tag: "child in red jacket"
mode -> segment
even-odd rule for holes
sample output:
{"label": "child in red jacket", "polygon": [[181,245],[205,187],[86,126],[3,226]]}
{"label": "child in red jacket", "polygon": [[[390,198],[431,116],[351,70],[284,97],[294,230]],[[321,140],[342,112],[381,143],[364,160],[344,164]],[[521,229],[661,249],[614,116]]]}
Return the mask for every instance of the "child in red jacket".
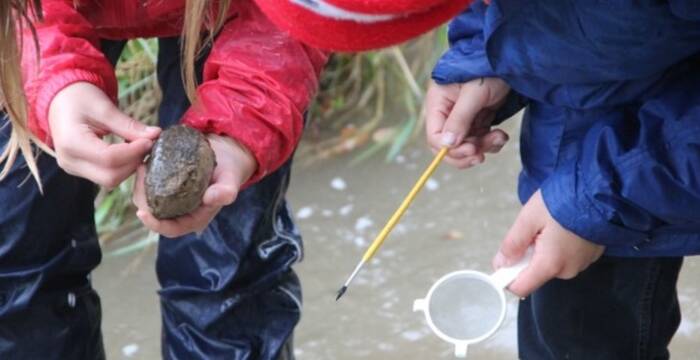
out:
{"label": "child in red jacket", "polygon": [[[27,124],[12,116],[11,126],[2,126],[0,146],[15,149],[28,141],[28,135],[8,139],[11,132],[26,125],[40,142],[54,148],[56,159],[46,156],[10,161],[7,175],[0,183],[0,202],[6,204],[0,214],[0,344],[0,358],[67,359],[98,359],[104,357],[100,331],[100,301],[90,284],[89,275],[101,258],[93,217],[94,183],[112,188],[137,171],[161,129],[147,127],[121,113],[115,105],[118,90],[113,68],[126,40],[138,37],[159,37],[158,78],[164,96],[158,116],[162,127],[181,122],[208,135],[218,164],[200,209],[179,219],[159,221],[151,216],[137,185],[135,200],[139,208],[138,215],[149,228],[170,238],[160,241],[157,265],[163,322],[162,357],[170,359],[278,359],[289,355],[292,331],[300,316],[300,289],[291,265],[301,257],[301,241],[286,208],[284,196],[289,176],[290,158],[301,134],[305,109],[314,93],[326,54],[293,40],[273,26],[250,0],[220,1],[137,1],[43,0],[43,20],[32,21],[35,34],[26,25],[23,37],[22,72],[27,103]],[[29,172],[26,165],[36,163],[41,182],[25,182]],[[126,140],[121,144],[108,144],[101,139],[110,133]]]}

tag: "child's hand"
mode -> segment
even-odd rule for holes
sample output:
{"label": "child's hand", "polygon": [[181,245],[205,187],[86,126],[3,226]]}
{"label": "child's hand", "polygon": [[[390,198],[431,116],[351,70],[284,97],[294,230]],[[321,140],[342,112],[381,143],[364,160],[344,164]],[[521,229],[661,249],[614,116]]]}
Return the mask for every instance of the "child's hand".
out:
{"label": "child's hand", "polygon": [[[69,174],[85,178],[110,189],[115,187],[134,172],[151,148],[153,141],[160,133],[160,129],[156,127],[147,127],[122,113],[99,88],[89,83],[79,82],[68,86],[59,92],[52,100],[49,111],[49,125],[59,166]],[[106,134],[114,134],[127,141],[119,144],[109,144],[101,140]]]}
{"label": "child's hand", "polygon": [[203,195],[203,204],[191,213],[174,219],[157,220],[151,213],[146,200],[144,181],[145,177],[145,166],[140,166],[137,172],[133,197],[134,204],[138,207],[137,215],[147,228],[165,236],[173,238],[194,232],[202,232],[223,207],[232,203],[236,198],[240,188],[254,173],[257,165],[255,159],[246,149],[230,138],[214,135],[208,135],[207,137],[215,154],[217,164],[212,176],[212,182]]}
{"label": "child's hand", "polygon": [[510,88],[504,81],[496,78],[483,78],[474,80],[461,84],[440,85],[432,83],[426,95],[425,109],[427,140],[434,153],[444,146],[452,147],[445,158],[446,162],[460,168],[468,168],[483,162],[485,158],[485,153],[497,153],[508,140],[508,135],[500,129],[491,130],[491,124],[498,109],[505,100]]}
{"label": "child's hand", "polygon": [[510,291],[521,297],[527,296],[548,281],[554,278],[565,279],[572,279],[603,255],[605,247],[588,241],[565,229],[551,216],[544,203],[541,193],[537,191],[524,206],[502,243],[499,252],[493,259],[493,267],[498,268],[516,263],[524,254],[534,241],[534,251],[533,256],[528,266],[509,287]]}

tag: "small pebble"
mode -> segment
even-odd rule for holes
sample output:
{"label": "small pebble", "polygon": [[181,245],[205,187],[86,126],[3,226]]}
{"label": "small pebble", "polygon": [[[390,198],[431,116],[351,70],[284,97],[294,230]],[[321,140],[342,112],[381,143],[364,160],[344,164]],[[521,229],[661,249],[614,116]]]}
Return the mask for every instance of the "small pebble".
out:
{"label": "small pebble", "polygon": [[314,210],[310,207],[303,207],[297,211],[296,216],[297,219],[306,219],[312,216],[314,212]]}
{"label": "small pebble", "polygon": [[358,218],[355,225],[355,229],[357,232],[361,232],[373,225],[373,221],[368,217],[364,217]]}
{"label": "small pebble", "polygon": [[426,183],[425,185],[426,187],[429,191],[433,191],[437,190],[440,186],[439,182],[433,179],[434,178],[429,178]]}
{"label": "small pebble", "polygon": [[342,178],[338,177],[336,177],[331,181],[330,186],[334,189],[340,191],[344,190],[347,188],[347,184],[346,183]]}
{"label": "small pebble", "polygon": [[338,210],[338,212],[341,216],[345,216],[349,215],[352,211],[354,206],[351,204],[349,204],[342,207]]}
{"label": "small pebble", "polygon": [[131,357],[136,354],[139,350],[139,346],[136,344],[130,344],[123,347],[122,350],[123,355],[127,357]]}
{"label": "small pebble", "polygon": [[453,229],[444,234],[442,238],[445,240],[459,240],[464,238],[464,234],[462,232]]}

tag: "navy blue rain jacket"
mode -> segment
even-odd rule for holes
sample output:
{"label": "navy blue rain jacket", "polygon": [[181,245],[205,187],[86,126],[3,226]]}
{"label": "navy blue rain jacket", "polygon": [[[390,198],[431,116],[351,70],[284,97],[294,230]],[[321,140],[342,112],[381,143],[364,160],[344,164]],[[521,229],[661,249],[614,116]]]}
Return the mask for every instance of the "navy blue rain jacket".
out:
{"label": "navy blue rain jacket", "polygon": [[539,188],[550,212],[561,225],[590,241],[607,246],[607,255],[632,256],[672,256],[700,254],[700,0],[636,1],[495,0],[489,5],[478,2],[451,23],[449,29],[450,49],[436,65],[432,78],[441,84],[462,82],[481,77],[501,77],[513,88],[506,109],[515,110],[527,103],[521,134],[521,154],[523,166],[519,184],[519,197],[524,202]]}

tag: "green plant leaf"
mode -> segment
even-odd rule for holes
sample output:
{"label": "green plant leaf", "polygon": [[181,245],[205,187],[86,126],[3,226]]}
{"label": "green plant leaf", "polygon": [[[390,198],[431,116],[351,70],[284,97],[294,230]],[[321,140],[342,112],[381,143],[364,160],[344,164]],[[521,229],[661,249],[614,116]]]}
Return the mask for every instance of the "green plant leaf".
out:
{"label": "green plant leaf", "polygon": [[94,216],[96,225],[99,227],[104,224],[105,220],[110,212],[115,202],[116,197],[115,193],[111,193],[105,197],[101,202],[95,212]]}

